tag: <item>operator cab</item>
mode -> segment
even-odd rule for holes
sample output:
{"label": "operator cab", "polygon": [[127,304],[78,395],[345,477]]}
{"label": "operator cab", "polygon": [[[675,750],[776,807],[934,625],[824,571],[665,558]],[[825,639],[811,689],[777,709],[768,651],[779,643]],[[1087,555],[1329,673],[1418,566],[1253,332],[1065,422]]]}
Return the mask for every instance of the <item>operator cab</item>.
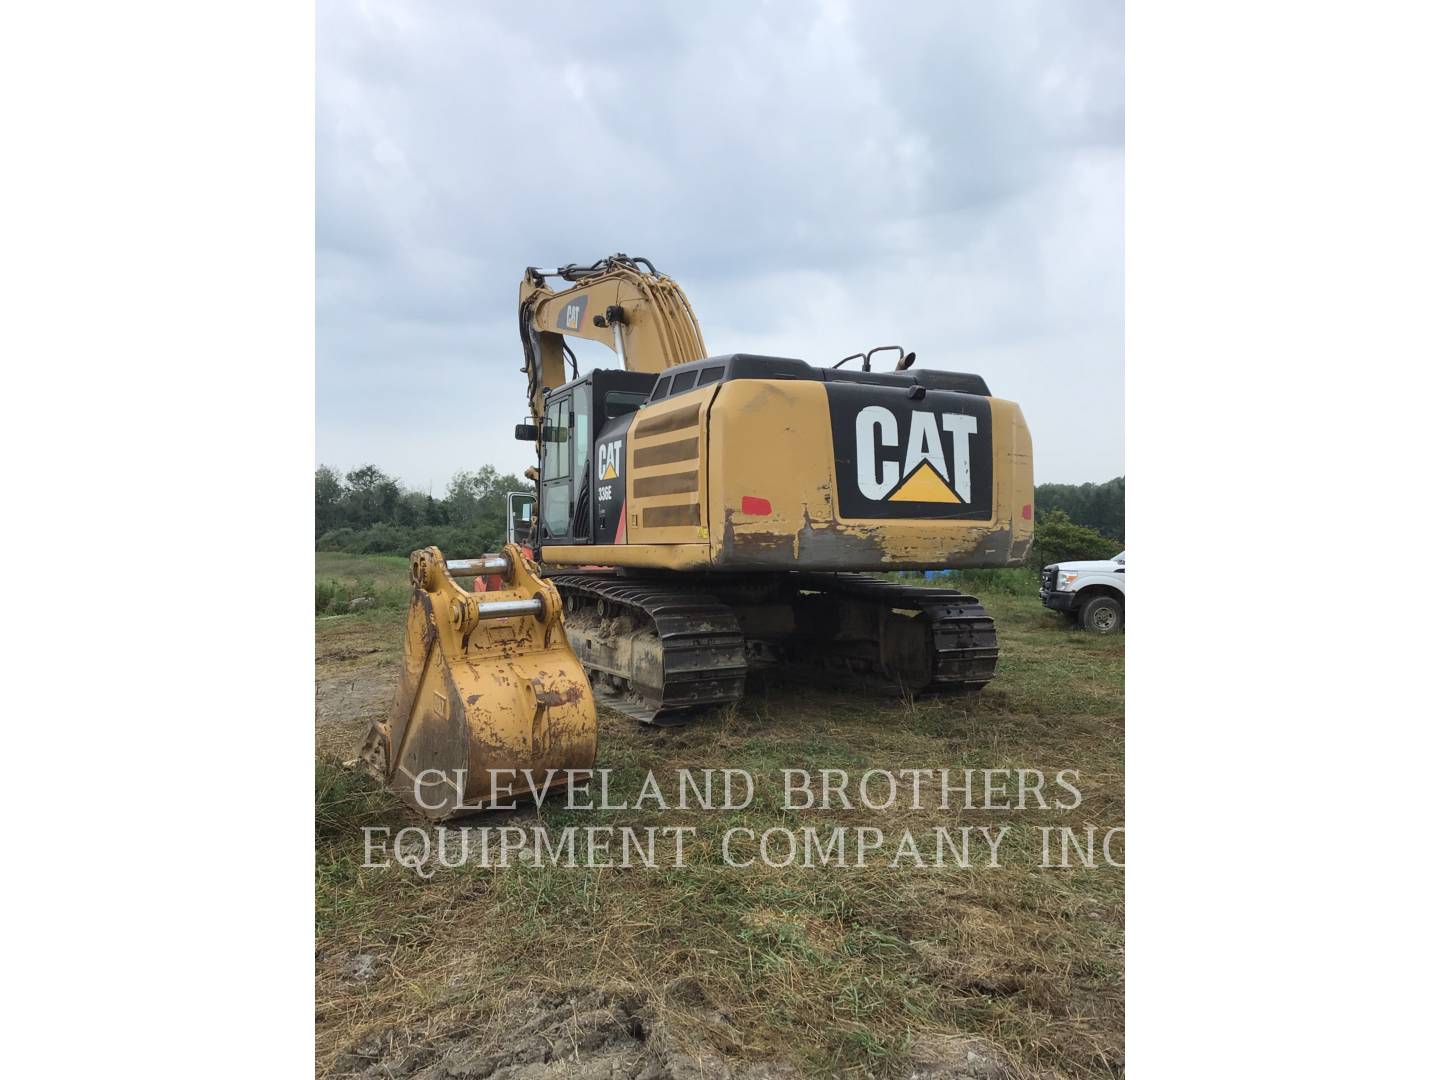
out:
{"label": "operator cab", "polygon": [[593,542],[594,529],[590,466],[596,444],[615,427],[628,426],[630,416],[647,402],[657,379],[656,374],[613,370],[596,370],[546,393],[539,491],[538,540],[540,544],[580,544]]}

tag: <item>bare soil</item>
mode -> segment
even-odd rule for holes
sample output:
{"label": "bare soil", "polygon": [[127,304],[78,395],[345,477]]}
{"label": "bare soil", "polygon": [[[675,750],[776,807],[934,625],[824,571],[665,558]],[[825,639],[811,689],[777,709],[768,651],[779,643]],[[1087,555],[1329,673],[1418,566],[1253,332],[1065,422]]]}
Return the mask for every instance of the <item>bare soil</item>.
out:
{"label": "bare soil", "polygon": [[316,750],[319,755],[350,759],[373,718],[386,716],[392,703],[398,678],[402,645],[397,628],[392,642],[386,636],[394,626],[393,619],[375,619],[367,615],[321,620],[317,628],[316,665]]}

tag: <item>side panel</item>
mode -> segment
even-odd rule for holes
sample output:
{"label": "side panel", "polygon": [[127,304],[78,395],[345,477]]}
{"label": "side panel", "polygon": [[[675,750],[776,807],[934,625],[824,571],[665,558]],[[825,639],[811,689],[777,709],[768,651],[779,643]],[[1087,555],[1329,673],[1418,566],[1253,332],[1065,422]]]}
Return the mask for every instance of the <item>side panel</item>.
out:
{"label": "side panel", "polygon": [[635,414],[626,441],[626,508],[623,543],[664,545],[704,543],[709,540],[706,470],[707,412],[716,388],[708,386],[691,390],[645,407]]}
{"label": "side panel", "polygon": [[[937,392],[915,402],[900,388],[853,386],[859,397],[832,412],[834,384],[806,381],[738,380],[722,384],[708,417],[713,565],[718,569],[874,570],[1016,565],[1024,559],[1032,530],[1033,491],[1029,435],[1017,405],[1005,400]],[[956,437],[965,434],[970,452],[968,492]],[[878,414],[861,411],[878,404],[894,414],[894,433]],[[966,420],[945,421],[946,413],[974,418],[974,433]],[[911,415],[920,406],[933,418],[916,422]],[[913,438],[915,459],[906,470]],[[860,448],[860,437],[872,439],[871,446]]]}

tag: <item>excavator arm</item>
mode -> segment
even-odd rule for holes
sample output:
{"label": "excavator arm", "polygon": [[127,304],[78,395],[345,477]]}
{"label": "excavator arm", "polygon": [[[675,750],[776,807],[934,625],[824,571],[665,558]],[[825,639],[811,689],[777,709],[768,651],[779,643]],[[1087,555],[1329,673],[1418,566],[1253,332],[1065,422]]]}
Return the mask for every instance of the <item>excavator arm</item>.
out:
{"label": "excavator arm", "polygon": [[[526,791],[537,799],[553,784],[585,783],[596,758],[597,728],[593,692],[566,636],[561,595],[554,584],[544,579],[527,550],[510,543],[501,554],[448,562],[433,546],[411,554],[412,599],[407,627],[404,667],[390,717],[376,720],[360,744],[358,760],[416,809],[436,821],[497,804]],[[706,356],[698,322],[681,288],[646,261],[618,254],[587,267],[568,266],[552,271],[528,270],[520,287],[519,316],[532,414],[536,419],[537,441],[543,438],[544,392],[566,383],[566,335],[599,341],[619,353],[627,371],[654,372]],[[466,592],[455,579],[480,576],[496,582],[481,593]],[[549,278],[560,278],[567,287],[551,289]]]}
{"label": "excavator arm", "polygon": [[[656,373],[707,355],[697,318],[683,290],[673,280],[657,271],[649,261],[618,254],[584,267],[572,264],[553,270],[527,269],[519,291],[519,324],[532,417],[543,416],[543,393],[567,382],[565,366],[569,349],[564,340],[567,336],[597,341],[617,352],[625,370]],[[553,277],[570,284],[554,290],[548,283]]]}

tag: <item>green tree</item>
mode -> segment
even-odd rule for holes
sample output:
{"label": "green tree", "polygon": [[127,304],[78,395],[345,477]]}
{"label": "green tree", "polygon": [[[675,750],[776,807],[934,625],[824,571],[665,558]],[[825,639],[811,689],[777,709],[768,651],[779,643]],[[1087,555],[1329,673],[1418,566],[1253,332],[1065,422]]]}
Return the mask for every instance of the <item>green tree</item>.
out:
{"label": "green tree", "polygon": [[1057,509],[1037,514],[1034,538],[1028,563],[1035,569],[1051,563],[1078,560],[1102,560],[1110,558],[1123,549],[1123,542],[1103,535],[1096,530],[1072,521],[1066,511]]}
{"label": "green tree", "polygon": [[317,537],[329,530],[337,527],[343,522],[343,512],[341,504],[344,492],[339,475],[328,466],[321,466],[315,471],[316,533]]}
{"label": "green tree", "polygon": [[344,500],[346,522],[357,528],[363,528],[375,524],[396,522],[402,493],[398,482],[373,465],[365,465],[346,474],[345,481],[347,490]]}
{"label": "green tree", "polygon": [[469,526],[482,535],[495,537],[497,543],[503,539],[506,520],[506,494],[511,491],[532,491],[534,485],[511,474],[500,474],[490,464],[473,471],[459,471],[451,479],[444,502],[448,522],[453,525]]}
{"label": "green tree", "polygon": [[1125,477],[1117,477],[1100,484],[1088,482],[1080,485],[1062,484],[1041,484],[1036,487],[1035,507],[1038,515],[1054,511],[1063,511],[1072,522],[1095,530],[1104,535],[1119,538],[1123,544],[1125,532]]}
{"label": "green tree", "polygon": [[432,495],[427,494],[425,498],[422,519],[427,526],[449,524],[449,515],[446,505],[442,502],[435,500]]}

